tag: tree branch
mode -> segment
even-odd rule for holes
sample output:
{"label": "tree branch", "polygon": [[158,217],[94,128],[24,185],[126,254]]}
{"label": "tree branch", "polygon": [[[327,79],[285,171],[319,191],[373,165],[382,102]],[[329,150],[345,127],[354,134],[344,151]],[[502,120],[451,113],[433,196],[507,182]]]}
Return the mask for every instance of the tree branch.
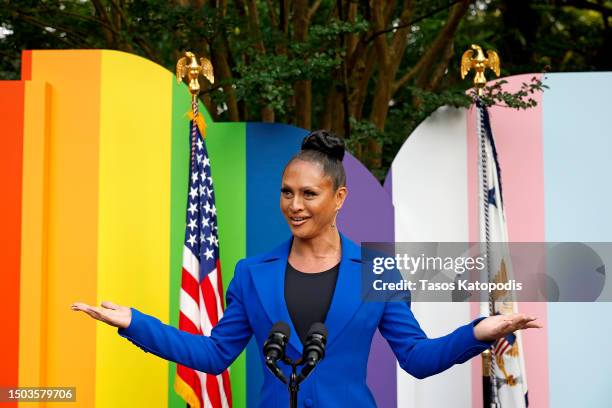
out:
{"label": "tree branch", "polygon": [[103,33],[106,39],[107,44],[111,45],[115,43],[115,38],[114,33],[117,33],[117,31],[114,27],[106,10],[105,7],[100,0],[92,0],[93,5],[96,12],[99,16],[101,21],[105,23],[103,26],[109,26],[113,27],[113,31],[103,28]]}
{"label": "tree branch", "polygon": [[599,12],[605,16],[608,16],[612,14],[612,9],[607,7],[602,4],[593,3],[586,0],[567,0],[559,3],[563,5],[576,8],[581,9],[591,10]]}
{"label": "tree branch", "polygon": [[271,25],[275,27],[278,26],[278,20],[276,14],[274,5],[272,1],[273,0],[267,0],[267,6],[269,11],[269,15],[271,23]]}
{"label": "tree branch", "polygon": [[262,37],[260,27],[257,9],[256,0],[247,0],[247,5],[248,15],[250,28],[252,32],[255,37],[255,47],[259,53],[265,54],[265,48]]}
{"label": "tree branch", "polygon": [[[396,30],[391,41],[391,73],[390,78],[394,79],[404,54],[408,38],[408,27],[404,27]],[[404,3],[400,17],[399,25],[402,26],[409,22],[412,16],[414,5],[412,0],[404,0]]]}
{"label": "tree branch", "polygon": [[321,0],[316,0],[313,4],[309,9],[307,15],[307,19],[309,22],[313,19],[312,18],[318,9],[321,3]]}
{"label": "tree branch", "polygon": [[[294,85],[295,122],[297,126],[307,129],[311,129],[312,103],[312,87],[311,80],[298,80]],[[309,25],[310,21],[308,18],[308,0],[295,0],[294,5],[294,11],[292,17],[294,41],[300,43],[306,42],[308,38]]]}
{"label": "tree branch", "polygon": [[432,74],[429,82],[426,87],[426,90],[432,91],[438,88],[440,80],[441,80],[448,66],[449,62],[452,57],[454,53],[454,45],[451,40],[447,45],[444,51],[441,59],[434,70]]}
{"label": "tree branch", "polygon": [[[72,31],[64,27],[57,25],[53,27],[48,23],[41,21],[30,15],[24,13],[20,11],[17,11],[17,17],[26,23],[30,24],[37,27],[42,28],[47,33],[55,37],[65,43],[72,46],[76,46],[80,48],[87,48],[91,45],[82,39],[86,38],[84,34]],[[68,38],[65,38],[59,35],[60,31],[71,37],[73,41],[69,41]],[[46,29],[51,28],[55,30],[55,32],[52,32]]]}
{"label": "tree branch", "polygon": [[457,3],[464,0],[452,0],[448,5],[442,6],[435,9],[430,12],[416,18],[407,23],[399,25],[382,30],[374,32],[371,36],[366,39],[366,42],[371,42],[377,37],[384,34],[403,28],[409,27],[436,14],[441,11],[443,11],[451,7]]}
{"label": "tree branch", "polygon": [[422,58],[421,60],[392,85],[392,96],[402,87],[407,83],[414,78],[419,71],[421,66],[424,64]]}
{"label": "tree branch", "polygon": [[[374,45],[377,53],[379,69],[380,70],[381,65],[384,70],[389,64],[388,46],[386,38],[382,36],[377,36],[374,40]],[[371,22],[374,28],[380,30],[384,25],[384,18],[383,14],[384,2],[383,0],[371,0],[370,4],[371,16],[372,17]]]}
{"label": "tree branch", "polygon": [[445,25],[439,33],[419,62],[420,67],[418,75],[416,79],[416,84],[418,87],[425,88],[428,81],[429,75],[436,60],[447,46],[449,42],[453,41],[455,33],[461,20],[467,12],[470,0],[463,0],[452,8],[447,21]]}

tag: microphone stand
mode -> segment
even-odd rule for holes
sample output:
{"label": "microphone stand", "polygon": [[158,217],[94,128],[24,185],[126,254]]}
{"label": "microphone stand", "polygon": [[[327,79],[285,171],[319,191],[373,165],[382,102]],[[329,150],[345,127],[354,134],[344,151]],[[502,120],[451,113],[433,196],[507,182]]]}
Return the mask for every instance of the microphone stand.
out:
{"label": "microphone stand", "polygon": [[292,371],[290,378],[288,389],[290,394],[290,408],[298,408],[298,397],[299,385],[300,381],[297,375],[297,369],[298,365],[294,363],[291,363]]}
{"label": "microphone stand", "polygon": [[302,358],[300,358],[295,362],[286,357],[283,360],[284,363],[291,366],[292,372],[289,379],[288,384],[288,388],[290,396],[290,408],[298,408],[298,400],[299,384],[307,377],[300,374],[299,376],[297,373],[297,367],[303,364]]}

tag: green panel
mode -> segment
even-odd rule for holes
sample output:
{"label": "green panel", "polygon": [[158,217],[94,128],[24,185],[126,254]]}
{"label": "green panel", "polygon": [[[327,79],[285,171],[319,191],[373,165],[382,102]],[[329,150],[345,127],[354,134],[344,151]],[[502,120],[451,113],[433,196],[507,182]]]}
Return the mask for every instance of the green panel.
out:
{"label": "green panel", "polygon": [[[206,145],[211,158],[211,168],[214,185],[219,231],[221,265],[224,291],[232,278],[237,261],[246,256],[246,127],[244,123],[213,123],[205,108],[200,104],[199,109],[204,115],[207,126]],[[188,193],[189,161],[189,121],[186,115],[191,106],[191,98],[185,86],[177,84],[173,77],[172,166],[171,214],[170,297],[170,324],[178,328],[179,304],[179,294],[181,281],[182,255],[185,227],[186,206]],[[234,408],[246,408],[246,357],[244,351],[232,365],[230,371]],[[176,364],[170,362],[168,375],[169,387],[168,406],[172,408],[184,408],[186,404],[174,391],[174,380],[176,373]]]}
{"label": "green panel", "polygon": [[[227,289],[228,284],[233,276],[235,266],[238,261],[246,256],[246,125],[242,123],[216,123],[209,126],[206,142],[211,159],[211,168],[214,185],[219,231],[221,266],[224,289]],[[230,371],[232,390],[233,408],[246,408],[246,352],[244,351],[232,365]]]}

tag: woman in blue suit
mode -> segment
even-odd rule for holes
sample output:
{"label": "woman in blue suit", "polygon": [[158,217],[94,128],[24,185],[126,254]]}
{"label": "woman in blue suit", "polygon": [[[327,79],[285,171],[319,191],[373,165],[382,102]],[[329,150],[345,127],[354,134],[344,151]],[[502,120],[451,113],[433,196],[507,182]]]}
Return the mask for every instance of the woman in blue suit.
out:
{"label": "woman in blue suit", "polygon": [[[288,322],[293,333],[286,348],[287,357],[295,360],[299,357],[309,328],[314,322],[324,322],[328,331],[325,357],[300,387],[300,407],[375,407],[375,401],[366,384],[367,361],[373,336],[377,327],[389,343],[402,368],[417,378],[424,378],[441,372],[456,364],[462,363],[488,349],[494,340],[519,329],[540,327],[532,318],[521,314],[480,317],[442,337],[429,339],[419,325],[406,302],[363,302],[360,289],[360,247],[337,231],[335,219],[347,195],[343,165],[344,147],[343,140],[324,131],[316,131],[305,138],[300,152],[287,164],[282,179],[280,207],[292,233],[291,238],[268,253],[241,260],[236,266],[234,276],[227,289],[227,309],[209,337],[183,332],[135,309],[104,301],[100,308],[77,302],[71,306],[73,310],[85,312],[94,318],[119,328],[118,332],[145,351],[199,371],[215,374],[221,373],[234,361],[254,335],[261,350],[273,324],[279,321]],[[260,407],[286,407],[290,404],[286,386],[265,369]],[[285,375],[289,377],[289,368],[283,367]]]}

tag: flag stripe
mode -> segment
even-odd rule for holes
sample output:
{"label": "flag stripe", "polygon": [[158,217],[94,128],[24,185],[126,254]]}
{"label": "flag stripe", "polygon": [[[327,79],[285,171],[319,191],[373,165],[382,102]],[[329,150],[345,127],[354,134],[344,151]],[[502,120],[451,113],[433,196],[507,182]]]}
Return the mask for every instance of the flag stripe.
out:
{"label": "flag stripe", "polygon": [[211,403],[212,407],[221,408],[221,399],[219,391],[219,385],[216,376],[210,374],[206,374],[206,389],[207,395]]}
{"label": "flag stripe", "polygon": [[194,280],[199,281],[199,261],[194,255],[189,248],[185,247],[183,253],[183,262],[182,267],[185,271],[191,275]]}
{"label": "flag stripe", "polygon": [[[200,309],[197,301],[196,301],[188,294],[181,287],[180,294],[180,303],[181,305],[180,312],[187,318],[197,327],[199,331],[203,331],[202,329],[200,313]],[[199,298],[199,292],[198,294],[198,300]]]}
{"label": "flag stripe", "polygon": [[[218,273],[217,276],[217,282],[216,282],[219,294],[219,295],[218,299],[220,304],[221,310],[224,310],[225,306],[223,288],[223,279],[222,277],[223,273]],[[221,267],[220,260],[217,260],[216,269],[217,271],[221,271]]]}
{"label": "flag stripe", "polygon": [[[202,281],[202,292],[208,318],[212,327],[213,327],[217,324],[218,320],[217,302],[216,298],[219,293],[215,293],[214,289],[211,284],[211,279],[207,278]],[[215,270],[211,275],[216,274]],[[216,276],[214,278],[216,281]]]}
{"label": "flag stripe", "polygon": [[182,268],[182,290],[186,292],[196,303],[199,298],[199,293],[200,287],[197,281],[193,277],[193,276],[189,274],[185,268]]}
{"label": "flag stripe", "polygon": [[[204,408],[214,408],[206,390],[207,374],[198,371],[194,371],[198,377],[200,386],[199,390],[199,395],[201,395],[202,403]],[[199,388],[194,388],[197,389]]]}
{"label": "flag stripe", "polygon": [[224,395],[225,396],[221,399],[224,403],[223,407],[228,407],[231,405],[226,402],[229,401],[233,401],[232,398],[232,394],[230,380],[230,375],[229,371],[225,371],[220,375],[222,382],[223,386],[222,391]]}
{"label": "flag stripe", "polygon": [[201,330],[199,328],[194,322],[194,321],[185,315],[182,310],[178,313],[180,313],[179,319],[179,323],[181,328],[181,330],[194,334],[201,334]]}

